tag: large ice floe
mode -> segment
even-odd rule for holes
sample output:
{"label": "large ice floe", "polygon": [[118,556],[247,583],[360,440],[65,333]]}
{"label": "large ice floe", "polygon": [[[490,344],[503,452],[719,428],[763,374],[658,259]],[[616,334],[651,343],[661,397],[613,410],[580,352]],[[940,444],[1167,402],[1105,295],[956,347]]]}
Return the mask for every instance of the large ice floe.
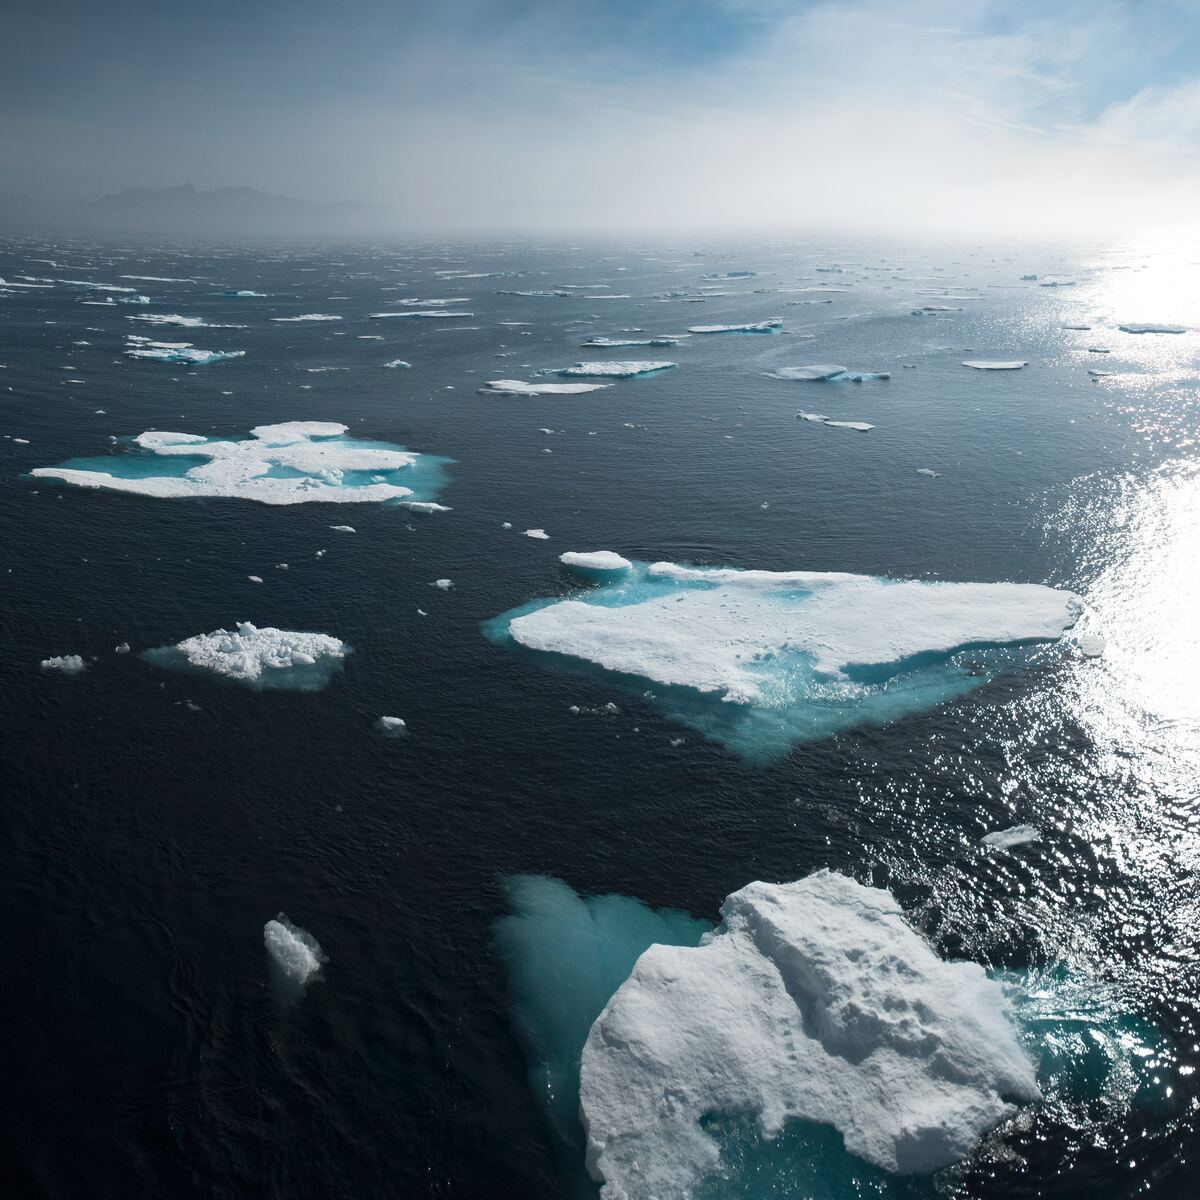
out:
{"label": "large ice floe", "polygon": [[107,457],[76,459],[51,467],[37,468],[30,474],[77,486],[111,490],[159,498],[218,497],[246,499],[274,505],[287,505],[311,502],[431,502],[444,482],[441,467],[449,460],[410,452],[393,444],[348,438],[346,425],[330,422],[295,421],[254,427],[248,439],[224,440],[188,433],[147,431],[132,439],[133,450]]}
{"label": "large ice floe", "polygon": [[577,363],[570,367],[561,369],[557,373],[562,376],[607,377],[627,378],[660,372],[678,366],[672,361],[591,361]]}
{"label": "large ice floe", "polygon": [[307,931],[293,924],[283,912],[264,925],[264,944],[273,962],[288,982],[301,988],[317,976],[327,958],[316,939]]}
{"label": "large ice floe", "polygon": [[765,1139],[776,1137],[790,1119],[831,1124],[842,1134],[846,1150],[880,1168],[896,1173],[931,1172],[967,1157],[981,1137],[1014,1112],[1013,1102],[1028,1103],[1040,1098],[1034,1066],[1022,1047],[1002,989],[974,963],[942,961],[908,924],[890,892],[863,886],[841,874],[823,871],[792,884],[752,883],[724,900],[721,925],[697,947],[654,946],[647,950],[593,1025],[581,1056],[581,1098],[589,1167],[607,1198],[684,1196],[719,1166],[720,1146],[702,1127],[701,1118],[717,1113],[752,1115]]}
{"label": "large ice floe", "polygon": [[228,359],[244,357],[245,351],[240,350],[224,351],[196,349],[191,343],[162,342],[136,335],[127,335],[125,354],[132,358],[155,361],[191,365],[205,365]]}
{"label": "large ice floe", "polygon": [[566,395],[584,394],[612,386],[611,384],[531,382],[516,380],[488,380],[484,386],[478,390],[482,394],[517,396]]}
{"label": "large ice floe", "polygon": [[854,382],[859,383],[870,380],[886,380],[891,378],[890,372],[877,372],[853,371],[843,366],[832,364],[810,364],[805,366],[791,367],[782,367],[765,373],[770,377],[785,381],[808,382]]}
{"label": "large ice floe", "polygon": [[842,573],[780,572],[633,562],[617,577],[566,599],[537,600],[486,622],[484,632],[494,640],[538,653],[547,665],[610,672],[612,681],[648,694],[672,717],[696,728],[751,760],[770,760],[795,744],[865,724],[878,724],[924,710],[981,686],[1004,670],[1029,664],[1039,656],[1034,644],[1055,641],[1075,623],[1083,605],[1073,593],[1035,584],[908,581]]}
{"label": "large ice floe", "polygon": [[1128,1110],[1151,1088],[1157,1031],[1126,1013],[1104,987],[1057,969],[987,974],[972,962],[944,962],[907,922],[891,894],[823,870],[795,883],[752,883],[726,898],[719,927],[621,895],[582,897],[558,879],[522,875],[505,881],[511,912],[495,924],[495,943],[508,972],[516,1026],[530,1055],[530,1086],[553,1128],[565,1168],[585,1195],[584,1157],[606,1200],[764,1200],[781,1196],[909,1200],[941,1193],[924,1174],[963,1158],[1020,1104],[1044,1103],[1066,1119],[1086,1123],[1090,1105]]}
{"label": "large ice floe", "polygon": [[783,322],[779,319],[761,322],[742,324],[727,324],[697,325],[689,327],[688,332],[694,334],[746,333],[751,334],[767,334],[776,333],[782,326]]}
{"label": "large ice floe", "polygon": [[323,689],[341,668],[352,649],[338,638],[325,634],[256,626],[248,622],[240,622],[234,630],[221,629],[187,638],[175,645],[156,648],[145,652],[146,660],[156,666],[214,676],[243,684],[255,690],[274,689],[300,691],[315,691]]}

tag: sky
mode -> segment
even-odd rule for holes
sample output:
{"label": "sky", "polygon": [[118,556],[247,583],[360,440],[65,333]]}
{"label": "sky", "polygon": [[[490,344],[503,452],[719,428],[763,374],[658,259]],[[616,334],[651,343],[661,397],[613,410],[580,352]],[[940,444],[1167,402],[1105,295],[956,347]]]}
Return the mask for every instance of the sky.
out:
{"label": "sky", "polygon": [[0,191],[59,200],[86,200],[128,186],[247,186],[304,199],[380,203],[403,231],[568,233],[857,231],[870,233],[1129,234],[1187,226],[1200,206],[1200,10],[1197,0],[885,0],[375,0],[156,0],[7,0],[0,15]]}

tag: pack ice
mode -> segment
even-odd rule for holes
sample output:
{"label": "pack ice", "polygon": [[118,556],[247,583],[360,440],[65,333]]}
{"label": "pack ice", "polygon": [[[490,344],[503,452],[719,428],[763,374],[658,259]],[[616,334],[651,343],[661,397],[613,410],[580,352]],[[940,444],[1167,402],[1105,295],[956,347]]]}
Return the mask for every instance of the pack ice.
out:
{"label": "pack ice", "polygon": [[684,1197],[719,1166],[720,1147],[700,1123],[713,1114],[750,1114],[765,1139],[775,1138],[791,1120],[834,1125],[850,1152],[889,1172],[931,1172],[968,1156],[980,1138],[1014,1112],[1013,1104],[1040,1098],[1035,1068],[1021,1045],[1002,987],[973,962],[944,962],[908,924],[891,894],[824,870],[793,884],[751,883],[724,900],[721,924],[696,947],[651,945],[593,1024],[582,1053],[580,1101],[587,1142],[587,1164],[605,1200]]}
{"label": "pack ice", "polygon": [[221,629],[187,638],[175,645],[145,651],[145,658],[152,664],[169,669],[196,671],[232,680],[257,690],[272,689],[314,691],[322,689],[340,669],[351,650],[341,639],[326,634],[284,630],[242,622],[233,630]]}
{"label": "pack ice", "polygon": [[57,466],[34,469],[32,476],[54,479],[77,486],[106,489],[159,498],[212,497],[240,498],[279,506],[310,502],[372,502],[428,499],[415,489],[433,492],[439,484],[440,460],[385,443],[348,438],[346,425],[330,422],[296,421],[253,427],[250,438],[238,440],[213,439],[190,433],[147,431],[132,439],[137,452],[109,457],[70,460]]}
{"label": "pack ice", "polygon": [[[779,572],[632,562],[626,571],[574,599],[537,601],[501,615],[484,627],[489,636],[535,651],[563,656],[611,672],[643,692],[647,682],[661,686],[654,699],[670,714],[751,758],[770,759],[794,744],[866,723],[882,723],[957,696],[1031,657],[1030,643],[1054,641],[1075,623],[1083,604],[1073,593],[1037,584],[930,582],[839,573]],[[584,559],[616,563],[618,556],[595,551]]]}

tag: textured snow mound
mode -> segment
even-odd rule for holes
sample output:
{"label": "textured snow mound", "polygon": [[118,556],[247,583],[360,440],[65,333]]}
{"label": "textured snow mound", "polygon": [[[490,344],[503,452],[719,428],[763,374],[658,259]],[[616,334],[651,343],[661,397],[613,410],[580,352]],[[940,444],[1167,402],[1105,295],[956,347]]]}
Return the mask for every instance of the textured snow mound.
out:
{"label": "textured snow mound", "polygon": [[1035,1069],[1019,1042],[1002,987],[974,963],[944,962],[906,922],[893,896],[835,873],[821,872],[795,883],[753,883],[726,898],[722,924],[696,948],[656,945],[647,950],[591,1028],[581,1061],[581,1112],[587,1134],[587,1163],[606,1200],[684,1197],[720,1165],[718,1146],[700,1124],[710,1114],[753,1114],[765,1138],[777,1136],[790,1118],[826,1123],[838,1128],[849,1151],[889,1172],[930,1172],[968,1156],[981,1136],[1013,1113],[1012,1104],[1039,1098]]}

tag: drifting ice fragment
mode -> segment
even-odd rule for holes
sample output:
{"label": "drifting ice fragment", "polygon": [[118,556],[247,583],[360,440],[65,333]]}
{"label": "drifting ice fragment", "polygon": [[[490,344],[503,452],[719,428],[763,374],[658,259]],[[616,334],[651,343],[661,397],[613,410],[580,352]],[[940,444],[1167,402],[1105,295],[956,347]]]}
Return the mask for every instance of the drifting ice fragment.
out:
{"label": "drifting ice fragment", "polygon": [[571,367],[559,370],[557,374],[566,376],[616,377],[626,378],[658,372],[677,367],[676,363],[665,361],[628,361],[624,362],[580,362]]}
{"label": "drifting ice fragment", "polygon": [[1182,334],[1187,332],[1187,328],[1183,326],[1171,325],[1145,324],[1130,323],[1117,326],[1121,331],[1133,334]]}
{"label": "drifting ice fragment", "polygon": [[585,574],[607,574],[624,572],[632,568],[632,562],[622,556],[611,551],[583,552],[572,552],[568,551],[560,555],[560,561],[563,565]]}
{"label": "drifting ice fragment", "polygon": [[698,325],[689,327],[688,333],[699,334],[739,333],[762,334],[776,333],[781,327],[783,323],[780,319],[755,323],[722,325]]}
{"label": "drifting ice fragment", "polygon": [[276,918],[267,922],[264,927],[264,943],[274,963],[291,983],[303,987],[316,976],[327,959],[316,939],[305,930],[291,923],[285,913],[279,913]]}
{"label": "drifting ice fragment", "polygon": [[393,716],[380,716],[376,722],[377,729],[385,735],[394,737],[404,735],[407,731],[406,722],[401,718]]}
{"label": "drifting ice fragment", "polygon": [[1041,841],[1040,831],[1033,825],[1017,825],[1002,830],[994,831],[983,836],[980,840],[982,844],[1004,850],[1010,849],[1021,845]]}
{"label": "drifting ice fragment", "polygon": [[309,313],[287,317],[274,317],[270,319],[276,323],[319,322],[342,321],[343,316],[317,313]]}
{"label": "drifting ice fragment", "polygon": [[494,380],[486,383],[479,391],[484,394],[516,396],[565,395],[588,393],[614,385],[608,384],[574,383],[533,383],[516,380]]}
{"label": "drifting ice fragment", "polygon": [[55,656],[42,660],[39,665],[42,671],[58,673],[68,675],[76,675],[87,669],[87,665],[80,655],[73,654],[64,656]]}
{"label": "drifting ice fragment", "polygon": [[180,363],[192,365],[205,365],[228,359],[246,356],[244,351],[213,351],[196,349],[191,343],[171,343],[155,341],[148,338],[127,334],[125,354],[133,358],[171,363]]}
{"label": "drifting ice fragment", "polygon": [[994,371],[1004,371],[1020,369],[1029,364],[1025,361],[1010,360],[1006,361],[994,360],[966,360],[961,365],[979,370]]}
{"label": "drifting ice fragment", "polygon": [[811,364],[803,366],[779,368],[766,373],[769,377],[786,381],[811,382],[862,382],[868,380],[890,380],[890,372],[869,372],[851,371],[844,367],[832,364]]}

